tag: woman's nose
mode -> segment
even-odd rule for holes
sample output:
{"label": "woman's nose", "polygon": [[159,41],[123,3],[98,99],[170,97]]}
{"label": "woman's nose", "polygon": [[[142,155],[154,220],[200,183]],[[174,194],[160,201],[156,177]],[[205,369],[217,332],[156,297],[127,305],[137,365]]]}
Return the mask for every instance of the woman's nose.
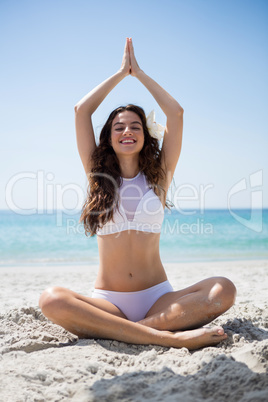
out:
{"label": "woman's nose", "polygon": [[127,135],[131,134],[132,136],[132,132],[130,128],[131,127],[126,126],[123,134],[126,135]]}

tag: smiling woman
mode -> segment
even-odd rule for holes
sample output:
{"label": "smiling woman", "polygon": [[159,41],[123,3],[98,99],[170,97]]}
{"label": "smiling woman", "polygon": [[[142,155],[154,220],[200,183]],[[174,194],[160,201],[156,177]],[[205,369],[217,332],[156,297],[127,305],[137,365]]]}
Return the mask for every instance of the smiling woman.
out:
{"label": "smiling woman", "polygon": [[[167,191],[171,182],[181,149],[183,122],[183,110],[177,101],[152,79],[141,70],[136,60],[131,38],[127,38],[122,63],[120,70],[86,95],[75,107],[77,142],[80,156],[89,180],[88,193],[81,216],[86,233],[97,234],[100,260],[99,270],[95,284],[95,289],[91,297],[83,296],[67,289],[56,287],[48,289],[41,295],[40,306],[44,314],[51,320],[80,337],[95,338],[108,338],[135,344],[154,344],[173,347],[185,347],[192,349],[219,343],[227,337],[222,327],[202,327],[227,310],[234,303],[235,287],[228,279],[221,277],[211,277],[185,289],[174,291],[168,279],[160,258],[159,245],[161,226],[163,222]],[[133,105],[119,107],[111,113],[101,132],[99,145],[96,146],[91,116],[107,95],[119,82],[130,74],[141,82],[149,91],[158,103],[166,116],[166,124],[163,144],[161,150],[157,138],[148,127],[145,114],[141,107]],[[150,128],[155,127],[155,121],[150,121]]]}
{"label": "smiling woman", "polygon": [[[142,149],[144,144],[144,136],[143,127],[140,117],[137,121],[137,114],[130,110],[126,110],[117,114],[113,121],[111,132],[111,144],[118,158],[120,158],[120,154],[126,152],[134,154],[135,153],[138,158],[139,153]],[[123,147],[118,147],[118,145],[123,145]]]}
{"label": "smiling woman", "polygon": [[[118,156],[120,153],[120,148],[116,151],[117,144],[127,145],[126,150],[123,146],[122,151],[124,154],[129,147],[130,152],[135,153],[139,152],[142,150],[144,143],[144,134],[141,119],[137,120],[137,115],[133,111],[127,110],[117,114],[117,115],[114,119],[112,126],[111,135],[111,145]],[[128,145],[136,145],[130,147]]]}
{"label": "smiling woman", "polygon": [[165,192],[161,188],[161,182],[165,175],[161,162],[161,155],[158,141],[150,135],[147,127],[145,114],[142,108],[135,105],[126,105],[128,106],[116,108],[110,115],[101,132],[100,137],[99,146],[95,148],[91,160],[91,171],[89,175],[88,197],[84,205],[81,218],[85,227],[86,233],[95,234],[104,225],[108,222],[113,219],[114,211],[118,209],[119,205],[118,189],[121,187],[123,178],[131,178],[137,175],[139,171],[143,173],[147,181],[161,199],[164,206],[165,202]]}

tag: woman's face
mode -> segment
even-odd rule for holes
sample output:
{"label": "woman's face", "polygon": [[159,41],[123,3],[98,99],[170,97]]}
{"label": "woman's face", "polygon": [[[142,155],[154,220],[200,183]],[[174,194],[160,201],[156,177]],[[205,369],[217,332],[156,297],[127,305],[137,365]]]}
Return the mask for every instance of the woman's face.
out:
{"label": "woman's face", "polygon": [[117,114],[112,123],[111,132],[111,144],[114,150],[117,155],[123,154],[128,155],[132,154],[139,153],[143,147],[144,143],[144,132],[141,119],[137,114],[131,111],[124,111]]}

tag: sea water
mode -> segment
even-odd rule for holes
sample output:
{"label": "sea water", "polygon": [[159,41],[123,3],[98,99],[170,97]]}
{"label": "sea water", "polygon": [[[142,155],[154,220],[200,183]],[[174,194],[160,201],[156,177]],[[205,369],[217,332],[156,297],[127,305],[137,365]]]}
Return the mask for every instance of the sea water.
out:
{"label": "sea water", "polygon": [[[255,259],[268,259],[268,209],[263,210],[238,210],[234,211],[224,210],[186,211],[166,210],[160,241],[160,252],[163,262],[182,262],[228,260]],[[80,213],[65,214],[62,210],[50,213],[23,215],[11,211],[1,210],[0,215],[0,265],[57,264],[98,264],[98,252],[96,236],[90,238],[85,235],[83,226],[79,222]]]}

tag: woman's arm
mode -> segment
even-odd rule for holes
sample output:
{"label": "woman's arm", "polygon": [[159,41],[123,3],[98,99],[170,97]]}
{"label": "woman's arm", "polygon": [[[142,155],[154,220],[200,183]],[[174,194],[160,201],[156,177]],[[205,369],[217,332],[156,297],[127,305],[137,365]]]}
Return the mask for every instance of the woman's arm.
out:
{"label": "woman's arm", "polygon": [[181,149],[183,125],[183,109],[178,102],[157,83],[140,69],[136,60],[133,46],[131,38],[129,44],[130,57],[131,71],[131,75],[137,78],[150,92],[163,111],[167,118],[165,132],[162,149],[162,166],[166,174],[166,181],[164,187],[166,192],[170,184],[177,164]]}
{"label": "woman's arm", "polygon": [[78,150],[86,173],[90,172],[91,164],[91,156],[96,146],[91,116],[106,97],[117,84],[130,73],[130,63],[128,47],[128,38],[127,38],[121,67],[119,71],[96,87],[79,101],[75,106],[75,121]]}

